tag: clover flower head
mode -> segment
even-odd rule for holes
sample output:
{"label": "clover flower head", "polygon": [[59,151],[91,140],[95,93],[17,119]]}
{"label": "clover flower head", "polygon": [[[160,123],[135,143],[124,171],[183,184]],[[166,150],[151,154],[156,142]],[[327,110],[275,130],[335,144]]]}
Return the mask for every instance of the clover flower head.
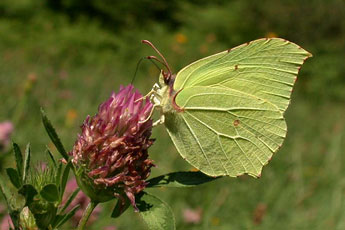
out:
{"label": "clover flower head", "polygon": [[70,154],[72,155],[72,162],[78,170],[81,170],[84,177],[84,181],[78,180],[78,184],[88,184],[80,188],[92,186],[92,189],[84,189],[84,192],[92,199],[97,200],[101,190],[106,190],[111,192],[113,197],[115,196],[123,201],[126,195],[135,209],[135,195],[144,189],[147,184],[145,181],[150,174],[150,170],[153,165],[152,160],[148,159],[148,153],[147,149],[152,145],[154,140],[150,138],[152,126],[152,119],[149,118],[153,105],[148,99],[144,100],[139,92],[131,85],[124,87],[121,86],[118,93],[112,93],[109,99],[100,105],[98,109],[98,113],[92,117],[88,116],[81,127],[82,131],[77,140]]}

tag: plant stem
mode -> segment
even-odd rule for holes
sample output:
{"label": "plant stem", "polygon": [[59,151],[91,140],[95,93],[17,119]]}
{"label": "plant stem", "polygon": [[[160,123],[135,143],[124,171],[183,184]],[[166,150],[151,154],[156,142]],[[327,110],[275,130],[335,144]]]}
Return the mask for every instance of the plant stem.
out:
{"label": "plant stem", "polygon": [[82,216],[82,217],[79,222],[77,230],[84,230],[84,228],[86,225],[89,218],[91,214],[95,208],[97,206],[98,202],[90,201],[90,202],[87,207]]}

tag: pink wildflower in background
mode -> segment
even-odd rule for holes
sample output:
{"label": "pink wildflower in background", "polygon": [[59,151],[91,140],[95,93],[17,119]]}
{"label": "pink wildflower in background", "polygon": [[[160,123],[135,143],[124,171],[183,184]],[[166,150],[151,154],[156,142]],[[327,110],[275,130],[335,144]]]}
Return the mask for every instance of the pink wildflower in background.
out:
{"label": "pink wildflower in background", "polygon": [[11,228],[14,229],[14,226],[13,226],[11,218],[9,214],[6,214],[2,219],[0,225],[0,229],[2,230],[6,230]]}
{"label": "pink wildflower in background", "polygon": [[13,125],[10,121],[0,122],[0,150],[4,148],[4,149],[9,145],[10,141],[10,137],[14,129]]}
{"label": "pink wildflower in background", "polygon": [[6,207],[2,204],[0,202],[0,214],[3,215],[4,215],[1,220],[0,223],[0,228],[1,230],[4,229],[4,230],[6,229],[10,229],[10,227],[14,228],[13,227],[12,221],[9,215],[8,213],[7,215]]}
{"label": "pink wildflower in background", "polygon": [[197,224],[201,222],[202,214],[202,210],[199,208],[195,210],[193,209],[188,209],[188,208],[183,210],[183,218],[185,223]]}
{"label": "pink wildflower in background", "polygon": [[[147,149],[152,145],[154,140],[150,138],[152,126],[152,121],[149,117],[153,106],[148,99],[144,101],[141,94],[137,91],[134,91],[134,86],[130,85],[126,87],[120,87],[120,91],[116,94],[113,92],[109,99],[99,106],[98,113],[92,117],[88,116],[81,127],[83,132],[79,135],[71,153],[73,157],[72,161],[78,170],[82,169],[87,176],[89,181],[92,181],[94,187],[86,192],[89,196],[96,196],[91,199],[98,199],[96,191],[110,191],[113,197],[117,197],[124,203],[127,196],[131,203],[136,209],[135,200],[135,195],[144,189],[147,183],[145,181],[148,177],[153,164],[152,160],[148,159],[148,153]],[[86,186],[91,186],[88,181]],[[89,195],[88,192],[94,194]]]}

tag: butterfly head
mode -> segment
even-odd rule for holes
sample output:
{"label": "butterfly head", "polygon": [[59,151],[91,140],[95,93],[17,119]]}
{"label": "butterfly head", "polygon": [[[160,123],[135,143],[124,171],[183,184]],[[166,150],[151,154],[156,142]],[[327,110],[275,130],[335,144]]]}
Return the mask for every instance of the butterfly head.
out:
{"label": "butterfly head", "polygon": [[172,72],[166,72],[163,70],[162,69],[163,81],[164,79],[164,84],[169,85],[167,86],[171,87],[173,86],[176,75],[171,73]]}
{"label": "butterfly head", "polygon": [[161,72],[161,76],[163,77],[163,81],[159,83],[163,84],[164,82],[164,84],[170,86],[171,88],[174,82],[175,78],[176,75],[173,75],[170,67],[164,56],[161,53],[150,41],[146,40],[142,40],[142,43],[149,45],[150,47],[154,49],[161,59],[160,59],[155,56],[148,56],[147,59],[155,60],[156,61],[163,65],[164,69]]}

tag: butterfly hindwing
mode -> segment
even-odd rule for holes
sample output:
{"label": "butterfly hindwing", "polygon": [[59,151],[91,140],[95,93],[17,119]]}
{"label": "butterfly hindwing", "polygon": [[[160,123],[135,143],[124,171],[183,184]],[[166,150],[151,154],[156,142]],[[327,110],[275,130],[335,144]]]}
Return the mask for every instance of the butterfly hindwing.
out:
{"label": "butterfly hindwing", "polygon": [[236,176],[246,173],[256,177],[260,175],[262,167],[267,163],[274,153],[281,145],[285,137],[286,131],[286,125],[282,114],[276,106],[263,100],[235,90],[219,88],[212,88],[200,86],[183,90],[176,98],[176,102],[182,106],[183,111],[177,113],[167,114],[166,121],[166,125],[169,133],[175,145],[182,156],[195,167],[207,174],[213,176],[227,175],[232,176]]}

